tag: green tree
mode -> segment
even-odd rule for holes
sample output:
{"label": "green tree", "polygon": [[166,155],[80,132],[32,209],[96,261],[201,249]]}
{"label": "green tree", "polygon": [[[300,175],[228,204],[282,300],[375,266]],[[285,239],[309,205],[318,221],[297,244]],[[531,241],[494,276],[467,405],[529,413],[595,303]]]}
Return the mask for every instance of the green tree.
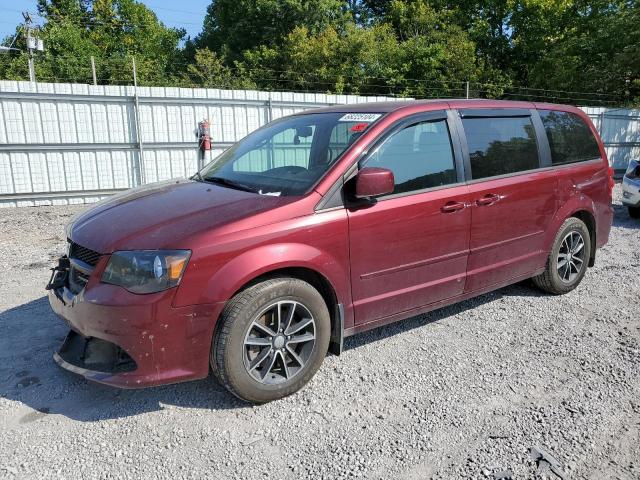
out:
{"label": "green tree", "polygon": [[[73,0],[39,0],[38,9],[45,22],[36,35],[44,41],[46,52],[36,54],[35,69],[37,78],[43,81],[90,82],[92,78],[90,63],[91,55],[96,59],[97,75],[102,83],[130,83],[132,79],[131,56],[136,58],[139,83],[167,83],[178,72],[182,54],[179,48],[179,42],[186,35],[184,31],[165,27],[147,7],[133,0],[96,0],[92,2]],[[28,79],[26,53],[11,55],[3,64],[3,78]],[[17,48],[26,49],[25,32],[20,32]]]}
{"label": "green tree", "polygon": [[[201,35],[182,44],[184,31],[165,27],[150,9],[134,0],[38,0],[38,11],[46,21],[38,36],[46,42],[46,53],[37,55],[36,77],[49,81],[91,81],[90,56],[95,57],[101,83],[131,83],[131,56],[136,58],[139,82],[145,84],[280,89],[402,95],[421,97],[464,95],[464,81],[471,81],[471,94],[479,96],[566,101],[573,103],[597,103],[598,99],[610,99],[609,94],[626,103],[640,102],[640,3],[636,0],[463,0],[455,2],[446,0],[212,0],[207,10]],[[0,78],[28,78],[26,53],[0,56]],[[20,31],[16,47],[25,49],[25,33]],[[550,90],[601,93],[597,95],[555,92]],[[520,85],[541,90],[519,89]]]}
{"label": "green tree", "polygon": [[194,63],[188,65],[186,73],[182,77],[181,85],[185,86],[209,88],[255,89],[256,85],[251,79],[249,74],[244,70],[242,65],[236,65],[236,67],[228,67],[223,57],[208,49],[197,49],[194,58]]}
{"label": "green tree", "polygon": [[393,0],[388,7],[387,21],[394,27],[401,42],[401,49],[403,53],[403,75],[409,79],[415,79],[414,96],[460,96],[464,90],[464,82],[468,80],[474,81],[478,78],[480,69],[476,63],[474,43],[464,31],[452,21],[456,11],[445,8],[437,10],[424,0],[405,1]]}
{"label": "green tree", "polygon": [[[594,2],[589,5],[571,8],[571,23],[559,32],[557,37],[550,41],[546,49],[540,51],[539,59],[531,64],[531,70],[527,79],[533,87],[582,92],[613,93],[626,103],[640,103],[640,6],[634,2]],[[600,98],[595,95],[565,94],[549,92],[549,96],[556,96],[558,100],[563,101],[568,97],[582,97],[580,102],[585,103]]]}
{"label": "green tree", "polygon": [[388,20],[364,27],[349,23],[341,29],[328,27],[316,34],[305,27],[298,27],[288,35],[280,46],[260,48],[245,52],[243,64],[248,72],[260,72],[264,78],[253,78],[258,85],[281,88],[302,89],[340,93],[382,94],[423,97],[444,96],[460,96],[464,89],[464,80],[478,80],[484,72],[483,65],[476,63],[474,44],[460,27],[446,23],[450,12],[436,12],[423,0],[409,3],[394,1],[390,6]]}
{"label": "green tree", "polygon": [[213,0],[207,9],[202,33],[195,40],[196,46],[218,52],[223,52],[230,61],[239,59],[245,50],[251,50],[263,46],[272,47],[279,44],[296,27],[303,26],[315,33],[330,25],[341,24],[346,17],[343,0]]}

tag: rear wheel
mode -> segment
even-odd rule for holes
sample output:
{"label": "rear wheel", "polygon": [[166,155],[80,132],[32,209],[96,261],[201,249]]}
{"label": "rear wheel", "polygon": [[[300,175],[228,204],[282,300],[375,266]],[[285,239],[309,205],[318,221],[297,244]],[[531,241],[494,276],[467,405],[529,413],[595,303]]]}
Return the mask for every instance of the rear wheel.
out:
{"label": "rear wheel", "polygon": [[241,292],[232,299],[223,311],[212,347],[211,363],[217,377],[226,388],[241,399],[254,403],[263,403],[290,395],[304,386],[320,367],[327,352],[330,338],[330,319],[328,310],[323,298],[309,283],[293,278],[275,278],[255,285]]}
{"label": "rear wheel", "polygon": [[640,218],[640,207],[632,207],[630,206],[629,205],[628,210],[630,217],[635,218]]}
{"label": "rear wheel", "polygon": [[564,222],[557,234],[544,272],[540,275],[533,278],[534,283],[543,290],[553,294],[562,294],[573,290],[581,281],[585,274],[590,256],[591,243],[589,231],[584,223],[580,219],[572,217]]}

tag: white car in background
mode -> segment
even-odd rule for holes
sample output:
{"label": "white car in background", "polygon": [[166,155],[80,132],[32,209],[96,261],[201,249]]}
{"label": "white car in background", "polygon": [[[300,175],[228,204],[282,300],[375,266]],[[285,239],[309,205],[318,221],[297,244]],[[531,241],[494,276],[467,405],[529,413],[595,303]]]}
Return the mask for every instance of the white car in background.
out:
{"label": "white car in background", "polygon": [[631,160],[623,178],[622,187],[623,192],[622,201],[623,205],[628,206],[629,215],[634,218],[640,218],[640,163],[636,160]]}

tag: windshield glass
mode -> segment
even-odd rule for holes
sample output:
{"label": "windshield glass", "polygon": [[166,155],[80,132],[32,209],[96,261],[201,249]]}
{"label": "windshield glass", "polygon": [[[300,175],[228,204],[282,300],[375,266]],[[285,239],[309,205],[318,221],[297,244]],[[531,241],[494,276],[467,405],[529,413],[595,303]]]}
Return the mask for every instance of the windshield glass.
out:
{"label": "windshield glass", "polygon": [[265,195],[284,196],[303,195],[317,182],[347,148],[375,121],[383,115],[379,113],[332,113],[307,114],[288,117],[275,121],[252,133],[223,153],[199,172],[198,179],[232,188],[250,191]]}

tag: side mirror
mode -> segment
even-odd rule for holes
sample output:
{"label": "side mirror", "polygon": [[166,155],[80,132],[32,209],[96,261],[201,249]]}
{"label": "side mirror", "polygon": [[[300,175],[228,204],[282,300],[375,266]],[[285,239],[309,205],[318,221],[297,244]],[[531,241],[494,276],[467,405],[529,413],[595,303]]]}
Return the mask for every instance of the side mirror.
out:
{"label": "side mirror", "polygon": [[369,198],[391,193],[393,192],[395,182],[393,172],[389,169],[370,167],[365,167],[358,172],[355,179],[355,198]]}

